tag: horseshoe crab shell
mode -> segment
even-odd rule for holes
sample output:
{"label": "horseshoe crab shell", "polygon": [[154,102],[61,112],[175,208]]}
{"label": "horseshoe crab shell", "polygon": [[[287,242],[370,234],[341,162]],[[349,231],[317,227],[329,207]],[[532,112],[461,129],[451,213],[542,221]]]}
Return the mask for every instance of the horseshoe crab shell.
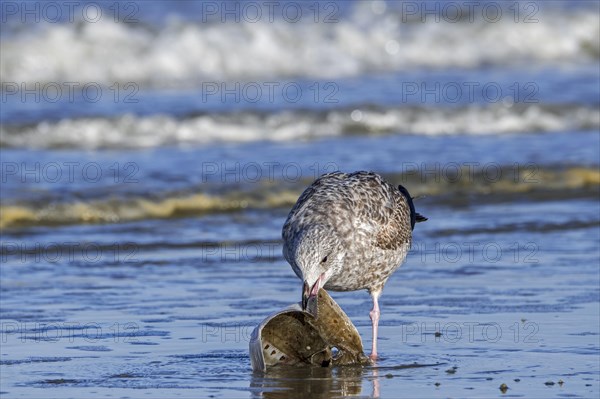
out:
{"label": "horseshoe crab shell", "polygon": [[326,367],[340,365],[363,365],[371,363],[363,352],[362,341],[358,332],[348,317],[324,289],[320,289],[318,303],[318,318],[314,318],[311,314],[304,312],[299,304],[295,304],[266,318],[253,330],[249,346],[253,371],[266,371],[269,367],[278,366],[285,366],[312,365]]}

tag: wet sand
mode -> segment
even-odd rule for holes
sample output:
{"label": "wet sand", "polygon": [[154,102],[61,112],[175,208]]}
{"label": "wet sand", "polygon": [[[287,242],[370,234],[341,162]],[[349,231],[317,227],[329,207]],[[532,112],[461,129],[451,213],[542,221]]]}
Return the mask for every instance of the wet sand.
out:
{"label": "wet sand", "polygon": [[[265,316],[298,300],[300,284],[281,256],[277,244],[278,220],[285,218],[285,209],[110,225],[87,225],[32,229],[28,234],[66,242],[84,234],[97,240],[146,243],[131,260],[90,262],[64,259],[56,263],[25,261],[9,256],[2,269],[2,386],[6,397],[199,397],[287,397],[309,393],[317,397],[338,397],[349,395],[392,397],[437,397],[460,396],[483,397],[593,397],[599,392],[598,361],[598,227],[578,226],[572,221],[597,219],[594,202],[589,200],[521,203],[518,207],[504,203],[488,205],[472,204],[463,208],[437,206],[431,198],[419,204],[431,220],[418,226],[412,251],[406,264],[389,280],[381,300],[381,358],[375,367],[355,368],[284,370],[265,375],[252,373],[248,353],[249,333]],[[366,346],[370,344],[369,297],[365,292],[331,293],[356,325]],[[192,231],[228,229],[230,241],[216,252],[202,247]],[[544,229],[546,215],[553,213],[553,222],[567,221],[575,227]],[[243,239],[259,234],[266,242],[262,248]],[[159,227],[163,235],[158,240],[155,233]],[[448,226],[460,226],[457,231],[448,231]],[[503,383],[509,388],[504,393],[499,389]]]}
{"label": "wet sand", "polygon": [[[0,42],[3,98],[0,114],[1,183],[0,198],[0,397],[5,398],[250,398],[254,397],[509,398],[597,398],[600,394],[600,152],[598,2],[502,2],[503,19],[491,23],[479,5],[461,17],[450,22],[431,13],[423,24],[397,1],[321,1],[320,20],[315,23],[312,2],[303,3],[309,17],[292,24],[280,14],[272,21],[221,21],[218,14],[202,21],[204,8],[220,2],[152,0],[102,4],[104,19],[95,23],[80,20],[36,23],[31,14],[7,12]],[[380,359],[376,366],[277,370],[266,374],[252,373],[248,349],[249,334],[265,317],[300,300],[301,284],[281,255],[281,226],[298,195],[317,175],[335,170],[373,170],[419,197],[416,208],[430,219],[418,225],[406,264],[389,279],[380,301]],[[366,348],[371,347],[370,298],[366,292],[330,293],[357,327]],[[80,89],[90,81],[100,85],[105,95],[93,102]],[[206,83],[222,82],[219,92],[207,96]],[[139,22],[113,19],[115,9]],[[15,92],[38,84],[44,93]],[[335,23],[324,22],[332,7],[337,10]],[[68,82],[80,83],[71,99]],[[429,6],[445,9],[446,2],[432,2]],[[63,88],[62,96],[54,98],[54,87]],[[294,87],[303,94],[293,99]]]}

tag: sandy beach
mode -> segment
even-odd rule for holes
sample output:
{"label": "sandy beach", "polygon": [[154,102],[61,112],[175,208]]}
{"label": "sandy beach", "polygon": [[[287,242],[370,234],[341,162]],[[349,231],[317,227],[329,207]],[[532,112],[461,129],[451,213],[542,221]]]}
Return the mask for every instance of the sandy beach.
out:
{"label": "sandy beach", "polygon": [[[0,145],[2,159],[0,305],[0,396],[8,398],[261,398],[320,397],[443,398],[449,397],[594,398],[600,393],[600,207],[599,14],[597,2],[521,2],[518,15],[507,5],[489,1],[453,23],[440,2],[438,11],[422,21],[420,2],[327,2],[303,4],[303,17],[295,24],[279,8],[252,23],[252,7],[237,10],[240,21],[221,15],[221,2],[121,2],[118,16],[104,3],[102,18],[94,23],[75,12],[74,21],[23,21],[20,10],[6,9],[1,46],[2,95]],[[405,264],[390,278],[380,299],[379,362],[369,367],[279,369],[268,374],[252,373],[248,349],[249,334],[266,316],[300,300],[302,285],[281,254],[281,229],[288,212],[304,188],[321,174],[332,171],[373,170],[408,189],[428,221],[415,226],[413,244]],[[366,292],[330,293],[356,326],[367,349],[371,345],[370,298]],[[483,5],[503,7],[502,17],[490,23],[491,14],[482,14]]]}

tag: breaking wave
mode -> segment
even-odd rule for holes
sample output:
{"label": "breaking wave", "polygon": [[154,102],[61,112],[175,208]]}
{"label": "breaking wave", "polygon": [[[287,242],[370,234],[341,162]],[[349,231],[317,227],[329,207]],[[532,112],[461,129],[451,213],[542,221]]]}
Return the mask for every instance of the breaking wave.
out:
{"label": "breaking wave", "polygon": [[278,141],[312,139],[357,134],[400,134],[437,135],[470,134],[475,135],[590,130],[600,128],[600,109],[582,106],[532,105],[527,107],[497,103],[488,107],[472,106],[461,108],[414,107],[394,108],[382,108],[370,107],[324,111],[285,111],[273,113],[244,112],[219,114],[204,114],[180,119],[165,115],[140,116],[126,115],[110,119],[100,118],[67,119],[57,122],[42,122],[32,125],[8,126],[0,127],[0,146],[23,148],[75,148],[96,149],[145,148],[188,143],[201,145],[222,142],[245,142],[265,140]]}
{"label": "breaking wave", "polygon": [[[128,198],[77,200],[47,204],[4,204],[0,206],[0,228],[13,228],[43,225],[57,225],[99,223],[115,223],[149,219],[162,219],[255,209],[287,208],[293,205],[304,188],[311,181],[303,179],[292,184],[273,185],[259,182],[246,191],[235,188],[219,193],[208,194],[203,192],[177,193],[164,193],[157,199],[134,195]],[[585,196],[597,198],[600,186],[600,170],[596,167],[583,166],[561,167],[525,167],[516,171],[511,165],[498,169],[503,172],[490,177],[486,171],[458,170],[459,179],[432,177],[431,173],[414,171],[385,175],[386,180],[407,185],[415,197],[426,195],[434,202],[437,197],[443,206],[452,206],[452,198],[460,198],[460,207],[467,198],[480,195],[493,197],[497,201],[505,197],[512,201],[511,195],[528,196],[550,199],[571,196],[578,190]]]}
{"label": "breaking wave", "polygon": [[119,82],[131,82],[156,87],[190,85],[206,79],[223,81],[248,79],[304,77],[335,78],[376,71],[399,71],[417,68],[472,68],[491,65],[554,64],[597,61],[600,53],[600,18],[599,13],[581,9],[556,9],[540,10],[536,23],[517,23],[508,14],[495,23],[486,22],[479,14],[472,22],[468,17],[452,23],[443,19],[437,22],[432,16],[424,22],[417,20],[407,21],[400,12],[382,2],[361,2],[335,23],[287,23],[280,18],[273,21],[200,23],[178,19],[167,19],[164,24],[120,23],[104,20],[94,23],[81,21],[69,24],[46,24],[45,29],[22,29],[14,34],[5,35],[1,42],[0,72],[2,83],[93,82],[109,85]]}

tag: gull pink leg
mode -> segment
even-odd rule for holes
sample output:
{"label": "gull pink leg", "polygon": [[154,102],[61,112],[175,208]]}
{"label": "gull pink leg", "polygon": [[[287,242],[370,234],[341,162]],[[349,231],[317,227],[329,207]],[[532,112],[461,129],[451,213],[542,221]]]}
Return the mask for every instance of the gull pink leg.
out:
{"label": "gull pink leg", "polygon": [[373,300],[373,308],[370,313],[370,318],[372,322],[372,333],[373,337],[372,344],[372,348],[370,357],[372,360],[376,360],[378,356],[377,353],[377,347],[378,325],[380,313],[378,302],[378,298],[381,292],[370,292]]}

